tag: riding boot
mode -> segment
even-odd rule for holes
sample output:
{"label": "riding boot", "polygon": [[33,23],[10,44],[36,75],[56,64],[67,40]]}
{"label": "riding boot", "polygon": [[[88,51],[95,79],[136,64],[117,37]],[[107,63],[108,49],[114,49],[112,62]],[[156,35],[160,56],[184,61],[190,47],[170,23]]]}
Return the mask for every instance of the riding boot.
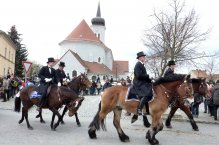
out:
{"label": "riding boot", "polygon": [[148,99],[144,96],[145,97],[142,97],[139,104],[138,103],[137,112],[138,115],[142,115],[142,110],[147,100]]}
{"label": "riding boot", "polygon": [[145,105],[146,111],[146,115],[150,115],[149,106],[148,102],[146,101]]}

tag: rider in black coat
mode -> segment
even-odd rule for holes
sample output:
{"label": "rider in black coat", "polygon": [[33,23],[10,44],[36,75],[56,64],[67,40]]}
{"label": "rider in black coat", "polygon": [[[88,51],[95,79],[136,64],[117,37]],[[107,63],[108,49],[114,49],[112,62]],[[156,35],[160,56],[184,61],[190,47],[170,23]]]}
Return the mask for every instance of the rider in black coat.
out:
{"label": "rider in black coat", "polygon": [[175,61],[171,60],[168,62],[168,64],[169,68],[165,71],[164,76],[165,77],[167,77],[171,75],[174,75],[174,70],[176,63],[175,65]]}
{"label": "rider in black coat", "polygon": [[137,59],[139,60],[136,64],[134,70],[134,75],[133,86],[136,93],[140,100],[140,102],[137,109],[137,114],[141,115],[142,113],[142,109],[148,100],[149,97],[150,99],[153,94],[152,91],[152,87],[151,78],[150,80],[148,73],[147,75],[146,69],[144,65],[145,60],[145,56],[146,56],[143,52],[139,52],[138,54],[137,52]]}
{"label": "rider in black coat", "polygon": [[60,62],[59,67],[56,71],[58,77],[59,77],[61,85],[63,86],[63,79],[66,78],[66,75],[63,69],[64,69],[65,65],[65,63],[64,62]]}
{"label": "rider in black coat", "polygon": [[58,84],[58,86],[62,86],[61,85],[60,81],[56,73],[56,70],[53,68],[52,67],[55,61],[54,62],[54,58],[48,58],[47,66],[43,66],[40,70],[38,76],[41,80],[40,81],[39,91],[42,95],[42,96],[39,106],[38,110],[40,110],[45,103],[47,103],[47,90],[51,83],[52,84]]}

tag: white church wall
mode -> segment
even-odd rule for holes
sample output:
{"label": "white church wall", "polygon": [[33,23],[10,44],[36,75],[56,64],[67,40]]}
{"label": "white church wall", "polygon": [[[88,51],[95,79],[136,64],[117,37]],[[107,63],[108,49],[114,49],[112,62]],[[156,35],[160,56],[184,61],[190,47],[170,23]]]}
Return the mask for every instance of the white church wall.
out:
{"label": "white church wall", "polygon": [[105,58],[106,56],[106,64],[105,64],[108,68],[112,70],[113,66],[113,60],[112,53],[109,51],[107,51],[106,54]]}
{"label": "white church wall", "polygon": [[[66,68],[65,66],[64,70],[66,74],[69,73],[70,78],[72,78],[72,74],[73,70],[76,70],[77,71],[77,75],[80,75],[80,73],[84,73],[85,72],[86,74],[86,71],[84,67],[84,66],[81,65],[81,64],[74,56],[69,50],[61,59],[59,62],[61,61],[65,62]],[[53,68],[57,69],[59,64],[58,62]]]}
{"label": "white church wall", "polygon": [[104,64],[111,69],[112,69],[112,62],[113,62],[111,54],[105,54],[105,48],[102,48],[104,47],[100,45],[95,43],[83,41],[79,41],[81,42],[65,42],[60,45],[61,47],[61,54],[63,54],[68,50],[70,49],[76,53],[84,60],[92,62],[98,62],[98,58],[100,57],[100,63],[102,63]]}

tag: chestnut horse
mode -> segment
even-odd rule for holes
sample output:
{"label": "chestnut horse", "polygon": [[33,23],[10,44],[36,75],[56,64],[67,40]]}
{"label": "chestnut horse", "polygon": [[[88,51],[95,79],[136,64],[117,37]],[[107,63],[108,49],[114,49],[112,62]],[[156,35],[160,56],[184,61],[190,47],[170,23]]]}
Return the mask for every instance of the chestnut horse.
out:
{"label": "chestnut horse", "polygon": [[[197,125],[194,119],[193,120],[193,115],[191,113],[189,106],[185,104],[186,99],[181,98],[177,97],[173,101],[172,99],[170,112],[165,123],[166,127],[168,128],[172,128],[171,121],[171,120],[178,108],[185,112],[185,113],[188,117],[192,126],[192,128],[196,131],[198,131],[199,130]],[[206,96],[208,92],[207,87],[207,82],[206,84],[205,79],[196,79],[195,78],[191,79],[191,80],[194,93],[198,93],[199,95]],[[138,115],[134,114],[132,118],[131,123],[133,123],[138,119]],[[143,121],[145,126],[147,127],[148,122],[143,115]]]}
{"label": "chestnut horse", "polygon": [[[69,88],[75,92],[75,93],[79,95],[81,91],[85,88],[90,87],[92,83],[87,77],[86,75],[81,73],[80,75],[72,79],[70,82],[65,81],[62,83],[66,85],[63,85]],[[64,124],[63,118],[68,109],[67,106],[65,106],[63,112],[61,116],[61,123]],[[42,120],[39,120],[43,123],[45,122],[42,117],[42,111],[39,111],[39,113],[36,117],[36,118],[40,118]],[[75,115],[76,122],[78,126],[81,126],[81,124],[78,118],[77,112],[76,111],[74,115]]]}
{"label": "chestnut horse", "polygon": [[[171,109],[166,121],[165,124],[167,128],[172,128],[171,121],[171,120],[174,115],[174,114],[179,107],[182,111],[186,112],[185,113],[188,117],[190,121],[192,127],[195,131],[199,131],[198,127],[194,119],[193,120],[193,116],[188,105],[185,105],[185,99],[178,99],[174,101],[171,105]],[[207,82],[206,84],[205,79],[191,79],[194,93],[198,93],[200,95],[204,97],[207,95],[208,91]]]}
{"label": "chestnut horse", "polygon": [[[150,130],[146,133],[146,138],[152,145],[159,144],[159,141],[155,137],[156,134],[163,129],[163,125],[161,116],[166,110],[169,104],[170,100],[177,96],[180,97],[191,97],[192,91],[192,87],[190,81],[190,76],[180,75],[174,80],[160,80],[154,84],[153,88],[154,92],[154,100],[149,103],[150,110],[150,114],[152,118],[152,125]],[[114,112],[114,118],[113,123],[118,133],[120,140],[124,142],[129,141],[129,137],[124,133],[120,125],[120,121],[122,109],[124,109],[132,113],[136,113],[136,109],[139,102],[135,101],[125,101],[126,96],[128,87],[124,86],[114,86],[106,89],[103,93],[99,105],[99,109],[92,122],[90,123],[88,133],[91,139],[96,138],[96,130],[100,130],[100,125],[103,130],[107,130],[104,123],[104,120],[107,114],[112,111]]]}
{"label": "chestnut horse", "polygon": [[[68,107],[69,111],[69,116],[73,116],[77,111],[81,104],[84,99],[84,98],[79,97],[76,93],[68,88],[62,86],[58,87],[57,85],[53,84],[49,86],[50,91],[47,91],[48,95],[48,103],[43,105],[42,108],[47,108],[53,112],[52,120],[50,125],[52,130],[55,130],[61,121],[61,116],[58,111],[58,109],[62,107],[62,105],[66,105]],[[38,106],[40,101],[40,99],[38,98],[30,98],[30,97],[34,90],[35,91],[37,90],[37,86],[28,86],[24,88],[23,88],[20,93],[20,96],[15,98],[15,111],[19,112],[21,107],[21,101],[23,105],[22,110],[22,116],[20,122],[19,120],[19,124],[23,122],[24,118],[25,118],[27,125],[28,129],[31,129],[32,131],[33,127],[29,124],[28,115],[28,110],[34,105]],[[53,124],[55,116],[56,114],[58,117],[58,121],[54,126]]]}

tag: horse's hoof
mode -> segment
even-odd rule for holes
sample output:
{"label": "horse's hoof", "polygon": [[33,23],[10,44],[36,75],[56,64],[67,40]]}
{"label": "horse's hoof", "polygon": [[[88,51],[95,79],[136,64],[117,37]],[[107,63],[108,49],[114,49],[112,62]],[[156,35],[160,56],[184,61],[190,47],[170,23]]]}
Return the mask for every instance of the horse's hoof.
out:
{"label": "horse's hoof", "polygon": [[95,130],[93,130],[89,129],[88,132],[90,138],[92,139],[96,139],[97,138],[96,135]]}
{"label": "horse's hoof", "polygon": [[56,129],[55,128],[51,128],[52,131],[56,131]]}
{"label": "horse's hoof", "polygon": [[39,113],[37,116],[36,114],[36,118],[39,118],[40,117]]}
{"label": "horse's hoof", "polygon": [[57,128],[59,124],[56,123],[53,128],[56,129]]}
{"label": "horse's hoof", "polygon": [[151,136],[149,132],[149,130],[146,134],[146,139],[151,140]]}
{"label": "horse's hoof", "polygon": [[172,125],[166,125],[166,127],[172,129]]}
{"label": "horse's hoof", "polygon": [[21,120],[17,123],[21,124],[23,121],[24,120]]}
{"label": "horse's hoof", "polygon": [[143,124],[145,125],[143,126],[147,127],[147,128],[151,126],[152,125],[148,122]]}
{"label": "horse's hoof", "polygon": [[79,124],[77,124],[78,127],[82,127],[81,126],[80,122]]}
{"label": "horse's hoof", "polygon": [[61,124],[65,124],[65,122],[63,121],[61,121]]}
{"label": "horse's hoof", "polygon": [[28,127],[29,130],[33,130],[33,127],[31,126]]}
{"label": "horse's hoof", "polygon": [[120,140],[123,142],[129,142],[130,141],[128,136],[123,133],[122,135],[119,135]]}
{"label": "horse's hoof", "polygon": [[42,123],[47,123],[43,120],[39,121]]}
{"label": "horse's hoof", "polygon": [[199,129],[198,128],[194,128],[193,127],[194,131],[199,131]]}

